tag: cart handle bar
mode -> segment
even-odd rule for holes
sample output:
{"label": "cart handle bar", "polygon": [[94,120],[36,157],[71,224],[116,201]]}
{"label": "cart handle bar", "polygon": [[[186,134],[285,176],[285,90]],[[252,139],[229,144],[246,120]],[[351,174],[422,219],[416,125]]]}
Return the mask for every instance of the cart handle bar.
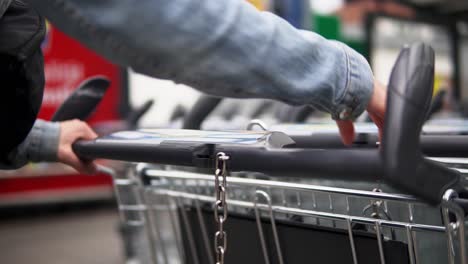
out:
{"label": "cart handle bar", "polygon": [[77,154],[85,158],[101,158],[131,161],[212,168],[216,154],[221,151],[230,156],[229,167],[230,171],[246,171],[259,172],[282,176],[296,175],[301,177],[332,178],[353,181],[382,181],[400,190],[413,195],[431,204],[439,204],[445,191],[452,188],[458,192],[462,192],[459,173],[423,157],[420,145],[420,134],[430,103],[434,78],[434,51],[427,45],[420,43],[402,49],[392,72],[388,86],[387,109],[383,141],[380,149],[268,149],[260,147],[256,148],[241,146],[203,143],[195,144],[180,142],[164,142],[157,146],[142,146],[137,150],[122,142],[118,152],[103,148],[97,148],[90,142],[78,142],[73,146]]}

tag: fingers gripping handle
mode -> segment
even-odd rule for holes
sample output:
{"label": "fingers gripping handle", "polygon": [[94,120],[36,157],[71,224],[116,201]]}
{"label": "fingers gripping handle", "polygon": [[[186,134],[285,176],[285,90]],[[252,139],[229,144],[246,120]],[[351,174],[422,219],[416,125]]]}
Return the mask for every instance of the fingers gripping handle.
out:
{"label": "fingers gripping handle", "polygon": [[387,109],[382,151],[382,157],[386,181],[398,187],[434,203],[440,202],[442,192],[455,183],[459,177],[455,172],[436,163],[430,162],[423,157],[420,147],[420,133],[430,106],[434,80],[434,52],[430,46],[420,43],[404,48],[401,52],[393,69],[388,86]]}

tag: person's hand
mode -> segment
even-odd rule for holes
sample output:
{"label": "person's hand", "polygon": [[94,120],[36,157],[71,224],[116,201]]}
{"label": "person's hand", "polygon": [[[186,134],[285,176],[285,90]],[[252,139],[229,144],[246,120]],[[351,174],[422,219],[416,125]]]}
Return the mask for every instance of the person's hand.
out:
{"label": "person's hand", "polygon": [[72,144],[76,141],[80,139],[85,139],[90,140],[97,137],[96,133],[84,122],[76,119],[75,120],[65,121],[60,123],[60,135],[58,151],[58,161],[63,163],[69,165],[81,173],[88,174],[94,174],[98,171],[95,163],[91,161],[85,161],[78,158],[72,149]]}
{"label": "person's hand", "polygon": [[[386,106],[386,87],[377,81],[374,81],[374,90],[368,105],[367,110],[371,119],[375,123],[378,128],[379,132],[379,139],[381,140],[383,136],[384,122]],[[342,140],[345,145],[351,145],[354,140],[355,134],[353,122],[349,120],[340,120],[336,121],[339,129]]]}

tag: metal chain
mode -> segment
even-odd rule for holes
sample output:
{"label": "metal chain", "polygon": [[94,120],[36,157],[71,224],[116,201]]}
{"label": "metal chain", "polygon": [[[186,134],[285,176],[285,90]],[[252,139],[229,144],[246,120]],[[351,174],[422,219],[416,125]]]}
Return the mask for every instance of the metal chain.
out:
{"label": "metal chain", "polygon": [[214,247],[216,254],[216,264],[224,264],[224,255],[227,249],[227,235],[224,229],[224,223],[226,222],[228,215],[227,205],[226,200],[227,196],[226,189],[227,185],[226,176],[227,173],[226,164],[229,159],[229,156],[222,152],[221,152],[216,155],[215,178],[215,195],[214,214],[215,220],[218,225],[218,230],[215,234],[214,241]]}

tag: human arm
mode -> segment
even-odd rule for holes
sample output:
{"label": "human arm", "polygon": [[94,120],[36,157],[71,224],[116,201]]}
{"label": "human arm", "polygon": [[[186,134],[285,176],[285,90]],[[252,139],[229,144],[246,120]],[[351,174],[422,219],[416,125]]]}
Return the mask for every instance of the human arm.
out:
{"label": "human arm", "polygon": [[80,172],[93,175],[96,171],[96,167],[94,163],[80,160],[71,150],[72,143],[79,139],[94,139],[96,135],[86,123],[77,120],[67,121],[59,123],[46,121],[37,119],[32,129],[24,141],[8,155],[7,160],[0,163],[0,169],[16,169],[25,165],[29,162],[61,162],[71,166]]}
{"label": "human arm", "polygon": [[101,1],[66,0],[29,0],[38,10],[62,30],[116,63],[133,68],[137,71],[156,77],[183,83],[210,94],[222,96],[270,98],[297,105],[310,105],[332,114],[335,119],[353,119],[365,110],[373,90],[372,72],[364,58],[343,44],[327,40],[314,33],[297,30],[282,19],[270,13],[258,11],[246,2],[237,0],[216,1],[210,0],[142,0],[137,2],[113,0]]}

